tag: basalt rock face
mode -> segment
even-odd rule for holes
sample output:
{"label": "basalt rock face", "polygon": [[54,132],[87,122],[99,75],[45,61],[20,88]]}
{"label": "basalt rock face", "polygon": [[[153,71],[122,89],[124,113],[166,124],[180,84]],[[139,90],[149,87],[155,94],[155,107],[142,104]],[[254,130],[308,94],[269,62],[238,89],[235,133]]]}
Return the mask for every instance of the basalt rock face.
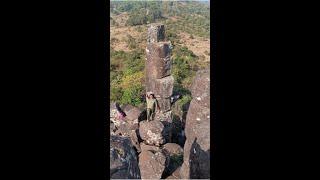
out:
{"label": "basalt rock face", "polygon": [[196,99],[194,100],[203,107],[210,108],[210,70],[208,69],[206,70],[204,70],[197,72],[194,82],[191,88],[191,91],[193,99]]}
{"label": "basalt rock face", "polygon": [[149,151],[142,151],[139,156],[139,166],[141,173],[141,179],[161,179],[162,176],[166,166],[168,164],[166,156],[161,152],[157,151],[147,150]]}
{"label": "basalt rock face", "polygon": [[146,65],[146,70],[150,77],[159,79],[170,75],[171,71],[172,61],[170,57],[170,50],[169,46],[170,44],[166,42],[159,42],[161,43],[153,44],[148,44],[146,48],[147,55],[146,53],[147,60]]}
{"label": "basalt rock face", "polygon": [[165,39],[165,28],[163,24],[154,24],[148,28],[148,35],[147,42],[150,43],[158,42],[166,40]]}
{"label": "basalt rock face", "polygon": [[182,165],[183,161],[183,149],[180,145],[173,143],[168,143],[164,145],[162,151],[163,149],[164,154],[169,157],[169,164],[167,168],[166,169],[166,174],[170,175],[174,173],[178,168],[179,167]]}
{"label": "basalt rock face", "polygon": [[152,24],[148,29],[148,41],[146,49],[146,60],[145,64],[146,68],[146,91],[154,93],[159,103],[160,108],[162,112],[167,112],[171,110],[171,106],[170,99],[173,93],[173,89],[174,79],[171,73],[172,64],[171,51],[171,42],[165,42],[165,29],[164,25],[160,24]]}
{"label": "basalt rock face", "polygon": [[210,178],[210,117],[210,101],[207,99],[210,99],[210,70],[205,70],[198,72],[194,80],[192,88],[192,98],[187,115],[185,129],[186,141],[184,147],[184,161],[180,173],[181,177],[185,179],[206,179]]}
{"label": "basalt rock face", "polygon": [[171,175],[164,179],[181,179],[180,174],[181,167],[178,167]]}
{"label": "basalt rock face", "polygon": [[167,142],[170,133],[170,129],[166,128],[164,124],[162,122],[155,120],[153,121],[148,122],[144,121],[140,122],[140,126],[139,131],[140,136],[147,144],[152,145],[159,146]]}
{"label": "basalt rock face", "polygon": [[129,138],[113,136],[111,136],[110,141],[110,178],[113,179],[140,179],[141,177],[140,171],[138,165],[138,160],[135,152]]}
{"label": "basalt rock face", "polygon": [[126,114],[126,119],[129,121],[133,121],[139,118],[139,117],[142,112],[140,109],[131,105],[126,105],[128,106],[125,106],[122,108],[123,110]]}

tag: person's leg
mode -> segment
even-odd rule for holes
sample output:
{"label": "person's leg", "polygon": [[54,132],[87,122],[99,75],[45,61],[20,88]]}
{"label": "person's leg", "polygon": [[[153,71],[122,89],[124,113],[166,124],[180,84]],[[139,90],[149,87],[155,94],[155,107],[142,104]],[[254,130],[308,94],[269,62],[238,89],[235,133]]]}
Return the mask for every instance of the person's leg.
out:
{"label": "person's leg", "polygon": [[151,110],[151,119],[154,120],[155,115],[155,111],[153,110]]}
{"label": "person's leg", "polygon": [[151,111],[148,107],[147,109],[147,121],[151,120],[150,119],[151,113],[150,115]]}

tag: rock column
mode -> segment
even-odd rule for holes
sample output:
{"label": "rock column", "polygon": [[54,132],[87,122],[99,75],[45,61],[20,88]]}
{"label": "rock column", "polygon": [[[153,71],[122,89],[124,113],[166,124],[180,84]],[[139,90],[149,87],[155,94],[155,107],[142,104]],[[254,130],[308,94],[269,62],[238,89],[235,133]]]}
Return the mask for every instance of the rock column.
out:
{"label": "rock column", "polygon": [[207,70],[198,71],[193,83],[191,90],[192,98],[187,115],[185,128],[186,140],[184,147],[184,161],[180,171],[181,178],[186,179],[210,179],[210,69],[205,69]]}
{"label": "rock column", "polygon": [[[156,113],[156,117],[155,120],[159,120],[165,123],[163,124],[170,129],[170,127],[172,122],[171,103],[170,99],[173,93],[173,89],[174,79],[171,73],[171,68],[172,64],[170,42],[166,41],[165,36],[165,30],[164,25],[160,24],[152,24],[148,29],[148,35],[146,51],[146,91],[154,93],[161,109],[161,113]],[[167,141],[170,141],[171,137],[166,137]]]}

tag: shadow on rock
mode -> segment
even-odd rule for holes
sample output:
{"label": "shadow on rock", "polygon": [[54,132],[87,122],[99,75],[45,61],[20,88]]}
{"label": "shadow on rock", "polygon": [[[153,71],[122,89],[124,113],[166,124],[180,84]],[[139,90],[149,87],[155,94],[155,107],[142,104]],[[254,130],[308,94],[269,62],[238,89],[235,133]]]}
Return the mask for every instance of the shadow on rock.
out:
{"label": "shadow on rock", "polygon": [[202,150],[200,145],[197,143],[197,139],[196,137],[194,141],[192,144],[190,152],[190,178],[193,179],[210,179],[210,149],[207,151]]}

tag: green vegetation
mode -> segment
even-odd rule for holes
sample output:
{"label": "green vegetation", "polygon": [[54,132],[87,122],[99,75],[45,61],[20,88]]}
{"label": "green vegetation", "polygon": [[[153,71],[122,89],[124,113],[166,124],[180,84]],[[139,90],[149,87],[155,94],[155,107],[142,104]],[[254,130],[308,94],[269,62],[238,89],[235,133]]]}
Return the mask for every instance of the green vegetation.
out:
{"label": "green vegetation", "polygon": [[[182,99],[178,100],[177,103],[186,104],[191,101],[190,87],[197,71],[209,65],[201,62],[206,58],[203,56],[197,56],[185,46],[181,45],[179,34],[181,32],[185,32],[189,34],[191,39],[199,37],[210,38],[210,10],[207,4],[196,2],[150,1],[111,1],[110,6],[111,16],[115,16],[125,12],[129,14],[126,22],[126,26],[135,26],[136,31],[144,34],[136,38],[129,35],[121,39],[111,38],[109,43],[114,44],[123,41],[127,43],[130,52],[118,51],[111,49],[110,58],[110,73],[111,93],[110,95],[111,101],[116,101],[122,104],[130,104],[136,106],[141,105],[145,89],[144,84],[145,76],[144,72],[145,60],[145,50],[141,48],[140,43],[145,42],[147,34],[146,33],[147,28],[145,24],[156,22],[161,22],[165,24],[166,28],[166,34],[167,40],[170,40],[173,45],[173,59],[172,74],[175,80],[174,89],[174,93],[178,93],[182,95]],[[118,25],[114,18],[110,18],[110,24]]]}
{"label": "green vegetation", "polygon": [[111,89],[111,93],[110,97],[111,101],[116,101],[122,104],[127,104],[138,105],[142,102],[141,100],[141,96],[145,89],[143,85],[144,81],[144,55],[142,51],[135,50],[129,53],[122,51],[117,51],[111,50],[110,77]]}

